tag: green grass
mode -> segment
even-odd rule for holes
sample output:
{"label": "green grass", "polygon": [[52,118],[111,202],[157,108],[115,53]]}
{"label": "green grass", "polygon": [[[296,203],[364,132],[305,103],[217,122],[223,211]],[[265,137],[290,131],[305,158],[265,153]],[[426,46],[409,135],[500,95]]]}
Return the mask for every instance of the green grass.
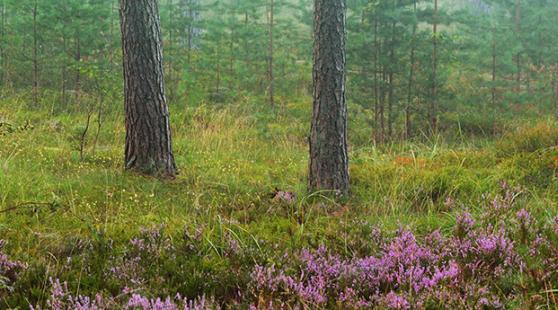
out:
{"label": "green grass", "polygon": [[[226,270],[227,261],[220,253],[224,234],[232,234],[244,245],[256,248],[260,256],[269,259],[287,249],[301,248],[325,243],[348,252],[352,251],[347,235],[355,234],[352,222],[362,221],[391,230],[403,225],[424,233],[437,229],[446,230],[453,224],[455,214],[465,208],[474,211],[500,191],[500,181],[506,181],[523,189],[520,203],[536,214],[549,217],[557,213],[558,126],[552,120],[541,120],[538,125],[526,125],[499,138],[463,138],[460,142],[450,143],[441,138],[379,146],[369,143],[370,129],[364,118],[355,117],[349,126],[352,196],[339,204],[306,194],[307,145],[305,139],[309,126],[310,103],[306,101],[284,103],[283,107],[274,112],[257,100],[226,106],[171,106],[175,155],[181,173],[175,181],[165,182],[124,172],[122,168],[124,136],[123,114],[115,108],[105,116],[97,145],[92,145],[96,124],[92,124],[84,160],[79,160],[77,136],[85,121],[85,116],[79,113],[51,115],[50,109],[29,110],[20,101],[6,98],[0,102],[0,122],[9,123],[13,128],[7,132],[0,127],[0,210],[15,209],[0,212],[0,237],[9,241],[8,250],[13,257],[47,269],[27,281],[38,290],[37,281],[46,285],[47,276],[84,274],[78,269],[64,272],[61,261],[73,248],[71,240],[98,240],[102,237],[121,245],[138,233],[140,227],[152,227],[163,223],[168,234],[176,238],[186,230],[204,227],[203,245],[206,256],[192,260],[192,268],[204,266],[210,270]],[[269,195],[275,187],[296,192],[299,200],[293,206],[271,201]],[[91,289],[101,286],[88,274]],[[191,291],[195,289],[202,279],[192,280]],[[44,298],[44,293],[36,292],[34,299]]]}

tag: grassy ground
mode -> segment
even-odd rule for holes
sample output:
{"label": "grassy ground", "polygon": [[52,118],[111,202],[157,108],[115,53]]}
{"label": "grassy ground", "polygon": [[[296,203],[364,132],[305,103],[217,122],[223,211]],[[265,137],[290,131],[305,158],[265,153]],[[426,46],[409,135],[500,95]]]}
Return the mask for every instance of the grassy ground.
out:
{"label": "grassy ground", "polygon": [[[76,240],[93,240],[93,244],[114,243],[109,250],[116,252],[143,228],[164,225],[167,235],[177,239],[185,232],[201,228],[200,256],[189,258],[192,273],[186,284],[168,286],[169,292],[178,287],[192,295],[201,289],[209,295],[224,296],[229,293],[219,290],[219,284],[228,281],[234,286],[234,279],[208,279],[194,273],[200,269],[223,276],[231,263],[223,253],[227,236],[234,236],[242,246],[255,248],[259,253],[250,258],[257,261],[271,260],[284,251],[326,244],[348,254],[355,252],[350,241],[363,233],[352,223],[365,222],[391,231],[402,225],[422,234],[438,229],[448,232],[454,224],[456,215],[465,209],[475,212],[501,190],[501,181],[520,187],[521,195],[517,203],[537,216],[550,218],[557,214],[558,125],[551,120],[539,120],[535,123],[510,124],[510,129],[499,138],[461,137],[450,143],[441,138],[375,147],[369,143],[370,130],[365,118],[354,110],[350,126],[351,144],[350,150],[352,195],[347,201],[337,203],[305,193],[307,161],[306,135],[309,127],[309,102],[290,102],[272,114],[259,102],[245,102],[228,106],[171,107],[175,152],[181,175],[174,181],[166,183],[122,171],[122,156],[124,140],[123,115],[116,109],[104,119],[98,140],[95,145],[96,120],[93,116],[83,160],[79,155],[79,135],[85,125],[85,117],[78,113],[52,115],[49,110],[29,110],[15,100],[0,101],[0,199],[0,238],[9,241],[7,251],[12,257],[29,263],[36,272],[24,278],[27,294],[3,298],[5,303],[11,305],[40,302],[48,295],[48,278],[54,276],[71,281],[86,293],[111,287],[100,282],[95,270],[76,264],[66,268],[63,260],[78,253]],[[275,188],[294,192],[299,196],[294,204],[272,201],[270,195]],[[152,288],[152,294],[167,293],[164,289]],[[104,254],[107,260],[115,253]]]}

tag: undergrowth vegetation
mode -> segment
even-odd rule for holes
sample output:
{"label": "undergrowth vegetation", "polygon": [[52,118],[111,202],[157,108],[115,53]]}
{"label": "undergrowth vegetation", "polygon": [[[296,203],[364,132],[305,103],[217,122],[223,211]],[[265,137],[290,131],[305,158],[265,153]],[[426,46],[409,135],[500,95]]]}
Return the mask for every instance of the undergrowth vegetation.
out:
{"label": "undergrowth vegetation", "polygon": [[124,134],[122,113],[110,107],[98,124],[95,115],[85,135],[87,115],[78,110],[67,114],[53,112],[46,104],[43,110],[26,110],[18,99],[3,99],[0,103],[0,240],[0,308],[130,308],[151,309],[244,307],[364,307],[411,308],[422,307],[493,308],[523,305],[557,307],[558,231],[557,215],[558,127],[555,121],[541,118],[536,122],[507,123],[491,133],[460,130],[457,123],[441,136],[385,145],[372,145],[368,116],[351,109],[349,130],[352,194],[346,201],[332,202],[318,193],[306,194],[308,102],[284,102],[273,112],[255,98],[229,105],[171,106],[175,153],[180,172],[176,181],[164,182],[123,172],[122,157]]}

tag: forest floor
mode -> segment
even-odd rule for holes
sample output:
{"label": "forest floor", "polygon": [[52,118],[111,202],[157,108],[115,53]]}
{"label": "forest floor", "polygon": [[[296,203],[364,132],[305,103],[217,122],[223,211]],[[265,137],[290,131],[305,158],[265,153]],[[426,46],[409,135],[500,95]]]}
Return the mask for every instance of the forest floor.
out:
{"label": "forest floor", "polygon": [[[441,138],[377,146],[370,144],[370,128],[365,119],[354,112],[350,127],[350,153],[351,197],[341,202],[334,202],[318,194],[308,195],[306,191],[307,151],[306,137],[309,127],[308,102],[289,103],[274,113],[255,103],[215,107],[203,106],[183,108],[171,107],[175,156],[181,173],[176,180],[164,182],[124,172],[122,168],[124,137],[123,116],[120,112],[110,113],[103,119],[98,139],[96,114],[92,117],[82,160],[78,150],[87,117],[77,113],[51,115],[49,110],[31,111],[12,101],[1,101],[0,107],[0,238],[8,241],[5,251],[13,259],[27,263],[27,269],[12,294],[2,295],[0,282],[0,302],[11,307],[45,303],[49,296],[49,277],[69,282],[72,291],[91,295],[100,290],[115,295],[134,280],[112,279],[108,274],[119,260],[125,260],[129,241],[151,229],[159,230],[171,244],[180,239],[196,239],[194,254],[171,263],[163,258],[160,266],[143,267],[142,292],[149,296],[167,296],[179,291],[190,298],[201,295],[214,296],[220,303],[243,299],[238,293],[249,286],[251,271],[255,264],[268,265],[278,262],[283,253],[324,245],[343,256],[359,256],[375,228],[392,233],[403,227],[422,237],[438,229],[443,234],[451,234],[460,215],[466,210],[477,218],[483,216],[483,208],[513,190],[513,214],[523,208],[546,226],[558,212],[558,124],[550,120],[510,125],[510,129],[499,137],[460,137],[450,142]],[[294,202],[272,198],[275,188],[297,194]],[[234,260],[228,252],[237,247],[251,253]],[[181,279],[171,275],[177,267],[179,263]],[[172,279],[167,281],[151,280],[158,277]]]}

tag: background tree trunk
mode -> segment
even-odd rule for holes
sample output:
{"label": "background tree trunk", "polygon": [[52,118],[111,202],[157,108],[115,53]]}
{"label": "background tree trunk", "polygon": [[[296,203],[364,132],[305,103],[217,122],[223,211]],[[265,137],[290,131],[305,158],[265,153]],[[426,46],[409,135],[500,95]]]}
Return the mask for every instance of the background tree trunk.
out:
{"label": "background tree trunk", "polygon": [[348,195],[349,185],[347,144],[347,109],[345,93],[345,30],[346,4],[345,0],[315,0],[314,34],[313,105],[313,114],[310,139],[309,191],[331,190],[340,195]]}
{"label": "background tree trunk", "polygon": [[125,167],[146,174],[173,178],[176,174],[176,167],[172,149],[169,114],[164,91],[160,24],[157,0],[120,0],[121,8],[120,7],[125,88],[126,136],[125,159]]}
{"label": "background tree trunk", "polygon": [[437,36],[438,20],[437,22],[438,14],[438,0],[434,0],[434,11],[433,34],[433,48],[432,61],[433,65],[432,78],[432,94],[430,112],[430,123],[432,134],[436,134],[438,125],[437,122],[438,119],[437,114],[437,99],[438,94],[437,83],[437,71],[438,61],[437,57],[438,47],[438,40]]}
{"label": "background tree trunk", "polygon": [[32,14],[33,16],[33,60],[32,58],[33,64],[32,98],[34,106],[37,107],[38,103],[39,81],[38,83],[39,76],[38,69],[39,71],[38,64],[38,35],[37,24],[38,4],[37,0],[34,3]]}
{"label": "background tree trunk", "polygon": [[379,57],[380,51],[379,53],[378,34],[378,22],[377,13],[374,16],[374,82],[373,80],[374,86],[374,134],[373,132],[374,143],[379,143],[379,125],[378,127],[379,119],[379,85],[378,81],[379,61]]}
{"label": "background tree trunk", "polygon": [[4,47],[5,45],[5,35],[6,31],[5,30],[6,24],[5,20],[6,12],[6,8],[5,1],[1,1],[3,2],[0,5],[0,23],[1,27],[0,32],[0,58],[1,68],[2,70],[0,74],[0,83],[3,83],[3,87],[6,87],[6,70],[7,72],[5,57],[6,59],[6,55]]}
{"label": "background tree trunk", "polygon": [[274,7],[275,5],[274,0],[270,0],[268,16],[269,22],[268,37],[269,35],[268,58],[268,76],[269,90],[268,88],[269,96],[269,103],[272,109],[275,107],[275,97],[274,99],[275,86],[273,66],[274,58],[273,60],[274,54],[274,42],[273,38],[274,22]]}
{"label": "background tree trunk", "polygon": [[[416,35],[418,26],[418,22],[416,19],[413,24],[410,57],[409,74],[407,94],[407,100],[405,108],[405,139],[409,139],[412,135],[411,128],[411,108],[413,96],[413,85],[415,77],[415,63],[416,43]],[[413,2],[413,10],[414,18],[417,19],[417,1],[415,0]]]}

